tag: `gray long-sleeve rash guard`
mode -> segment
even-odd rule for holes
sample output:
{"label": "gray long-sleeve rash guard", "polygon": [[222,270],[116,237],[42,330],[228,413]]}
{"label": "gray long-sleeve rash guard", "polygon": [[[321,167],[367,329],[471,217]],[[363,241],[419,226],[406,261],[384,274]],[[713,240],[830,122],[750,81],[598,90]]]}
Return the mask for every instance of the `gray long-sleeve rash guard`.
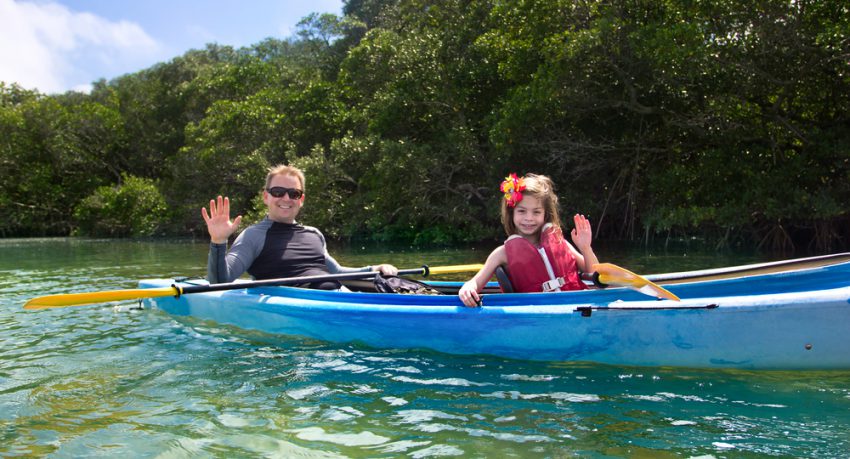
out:
{"label": "gray long-sleeve rash guard", "polygon": [[318,229],[296,223],[290,224],[275,222],[266,217],[263,221],[247,228],[237,237],[229,251],[226,244],[211,244],[208,259],[208,269],[207,278],[210,283],[232,282],[247,271],[254,279],[265,279],[356,272],[367,272],[372,270],[371,266],[359,268],[342,267],[327,251],[325,238]]}

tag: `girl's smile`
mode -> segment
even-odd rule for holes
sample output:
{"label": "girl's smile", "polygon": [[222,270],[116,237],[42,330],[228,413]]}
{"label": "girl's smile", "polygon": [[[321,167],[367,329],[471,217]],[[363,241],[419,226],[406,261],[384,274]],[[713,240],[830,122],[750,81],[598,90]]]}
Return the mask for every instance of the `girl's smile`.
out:
{"label": "girl's smile", "polygon": [[519,235],[527,239],[533,239],[535,242],[538,237],[540,230],[545,223],[545,210],[540,199],[531,195],[524,195],[522,200],[516,205],[513,215],[513,222]]}

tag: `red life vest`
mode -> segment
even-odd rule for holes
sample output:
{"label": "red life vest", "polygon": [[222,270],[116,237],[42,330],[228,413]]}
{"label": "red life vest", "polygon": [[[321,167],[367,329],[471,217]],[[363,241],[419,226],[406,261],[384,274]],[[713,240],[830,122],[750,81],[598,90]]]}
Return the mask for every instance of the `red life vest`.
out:
{"label": "red life vest", "polygon": [[515,292],[522,293],[535,293],[533,292],[579,290],[587,288],[579,277],[576,260],[563,237],[561,230],[547,223],[541,232],[539,249],[519,235],[514,235],[508,238],[504,245],[506,250],[508,275]]}

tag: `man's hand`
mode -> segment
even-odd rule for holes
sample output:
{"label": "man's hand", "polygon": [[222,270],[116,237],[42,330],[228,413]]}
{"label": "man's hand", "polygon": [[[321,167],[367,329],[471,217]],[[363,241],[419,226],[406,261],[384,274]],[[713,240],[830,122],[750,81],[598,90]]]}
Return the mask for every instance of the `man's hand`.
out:
{"label": "man's hand", "polygon": [[236,217],[232,222],[230,219],[230,207],[229,198],[218,196],[216,200],[211,200],[209,214],[206,208],[202,208],[202,215],[205,221],[211,238],[211,242],[219,244],[226,243],[228,238],[236,231],[241,221],[241,215]]}

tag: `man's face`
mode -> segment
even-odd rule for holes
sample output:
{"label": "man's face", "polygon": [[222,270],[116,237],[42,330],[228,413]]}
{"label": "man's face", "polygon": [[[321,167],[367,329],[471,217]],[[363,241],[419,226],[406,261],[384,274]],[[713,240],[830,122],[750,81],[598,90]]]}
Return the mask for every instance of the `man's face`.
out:
{"label": "man's face", "polygon": [[280,197],[274,197],[267,190],[278,187],[303,191],[303,187],[298,178],[290,175],[275,175],[272,179],[268,188],[263,191],[263,201],[267,205],[269,218],[276,222],[293,224],[303,204],[305,197],[303,194],[297,199],[292,199],[287,192]]}

